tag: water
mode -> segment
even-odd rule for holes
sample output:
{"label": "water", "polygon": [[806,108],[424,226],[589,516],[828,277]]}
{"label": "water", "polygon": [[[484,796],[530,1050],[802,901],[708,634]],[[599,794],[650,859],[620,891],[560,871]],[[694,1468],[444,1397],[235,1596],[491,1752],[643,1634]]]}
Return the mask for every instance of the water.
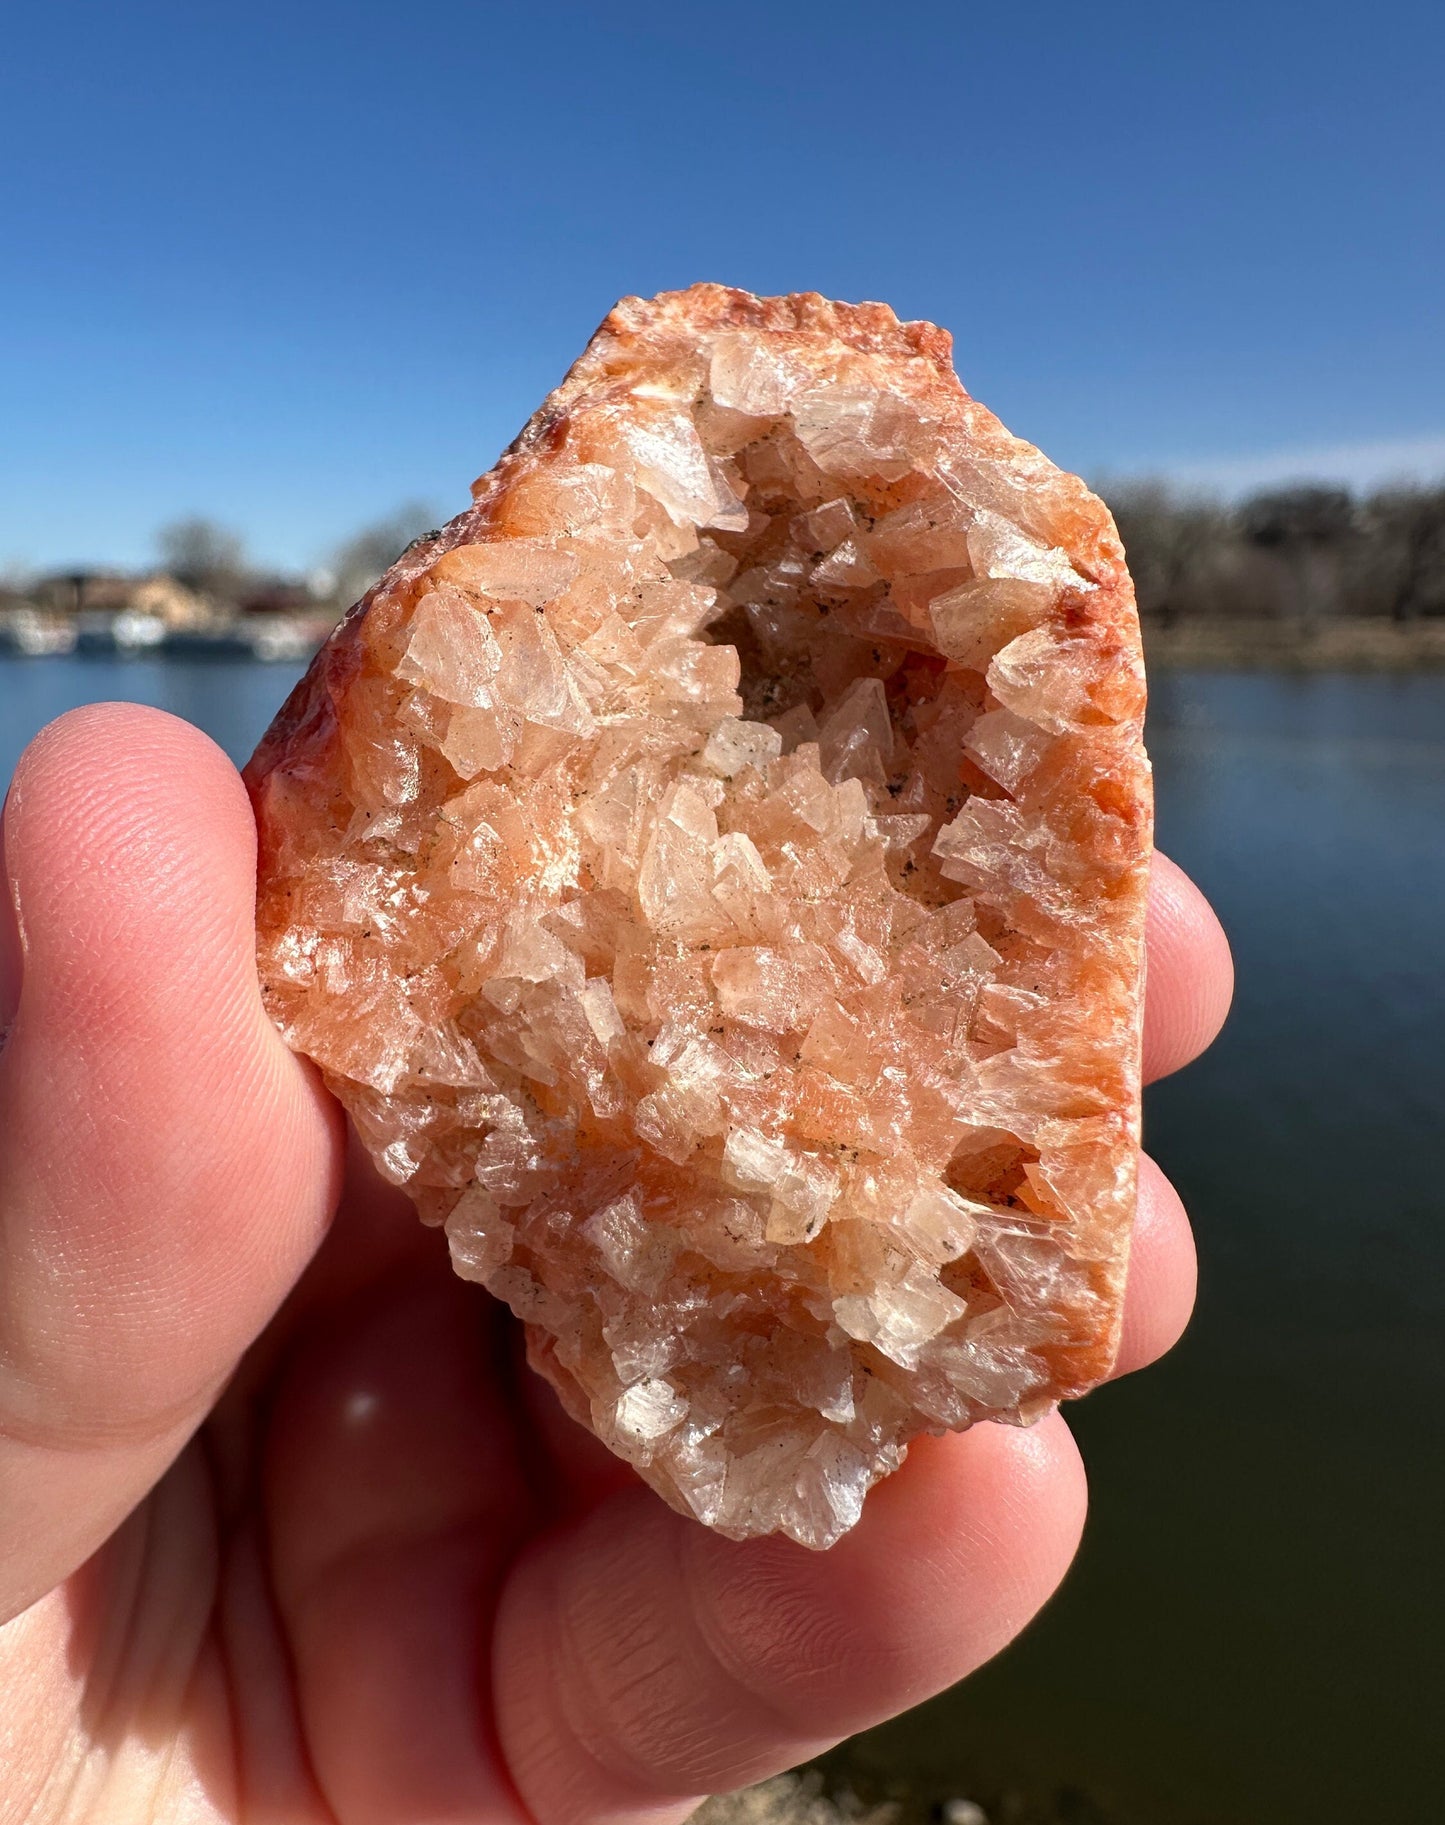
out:
{"label": "water", "polygon": [[27,659],[0,654],[0,780],[7,781],[24,746],[49,720],[78,705],[105,700],[123,700],[162,708],[197,724],[213,737],[238,764],[243,762],[304,667],[222,659],[166,659],[75,656]]}
{"label": "water", "polygon": [[[1445,677],[1174,676],[1156,681],[1150,733],[1158,773],[1160,841],[1208,890],[1232,935],[1240,972],[1235,1016],[1212,1054],[1148,1098],[1148,1143],[1180,1186],[1197,1222],[1202,1260],[1201,1305],[1188,1338],[1166,1363],[1072,1410],[1094,1484],[1093,1516],[1081,1559],[1060,1597],[1021,1642],[966,1686],[846,1747],[840,1758],[859,1781],[933,1797],[969,1792],[990,1802],[994,1817],[1069,1819],[1080,1825],[1411,1825],[1442,1813],[1430,1748],[1441,1694],[1434,1660],[1445,1617],[1433,1588],[1445,1470],[1440,1169],[1445,1089],[1445,976],[1440,959],[1445,870]],[[41,723],[71,704],[105,696],[131,697],[188,715],[242,759],[295,677],[282,666],[61,659],[0,661],[0,778]]]}
{"label": "water", "polygon": [[904,1772],[927,1791],[1011,1792],[1041,1808],[1017,1816],[1130,1825],[1409,1825],[1441,1817],[1438,1534],[1445,1491],[1442,1174],[1445,1100],[1445,677],[1163,676],[1155,683],[1149,735],[1157,769],[1160,841],[1208,891],[1232,937],[1239,976],[1235,1013],[1215,1049],[1146,1099],[1146,1140],[1191,1207],[1202,1255],[1200,1304],[1188,1337],[1166,1362],[1071,1409],[1093,1484],[1092,1518],[1082,1555],[1061,1596],[1017,1645],[966,1686],[849,1747],[848,1765],[884,1783]]}

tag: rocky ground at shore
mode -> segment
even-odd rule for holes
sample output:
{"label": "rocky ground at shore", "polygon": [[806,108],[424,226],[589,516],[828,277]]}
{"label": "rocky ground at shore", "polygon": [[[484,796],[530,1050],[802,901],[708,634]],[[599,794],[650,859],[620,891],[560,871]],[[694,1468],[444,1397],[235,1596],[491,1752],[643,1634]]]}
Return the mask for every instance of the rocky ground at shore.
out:
{"label": "rocky ground at shore", "polygon": [[703,1803],[688,1825],[1123,1825],[1116,1815],[1088,1794],[1071,1788],[1041,1800],[1008,1791],[982,1800],[962,1794],[941,1795],[912,1792],[889,1798],[862,1798],[847,1785],[839,1786],[822,1770],[808,1768]]}

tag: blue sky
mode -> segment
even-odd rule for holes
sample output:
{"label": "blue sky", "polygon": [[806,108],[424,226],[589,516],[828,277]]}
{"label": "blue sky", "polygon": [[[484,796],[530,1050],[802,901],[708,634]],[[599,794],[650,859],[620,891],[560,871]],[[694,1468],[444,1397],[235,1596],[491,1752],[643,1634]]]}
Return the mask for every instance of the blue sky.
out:
{"label": "blue sky", "polygon": [[393,4],[252,1],[243,7],[19,1],[6,10],[0,119],[0,564],[143,560],[162,521],[197,511],[234,525],[265,560],[307,565],[357,525],[413,498],[449,514],[561,373],[615,297],[714,277],[761,291],[804,289],[879,299],[952,328],[964,384],[1060,461],[1094,476],[1155,470],[1229,488],[1311,470],[1353,476],[1445,472],[1445,8],[1421,4],[1068,4],[639,3]]}

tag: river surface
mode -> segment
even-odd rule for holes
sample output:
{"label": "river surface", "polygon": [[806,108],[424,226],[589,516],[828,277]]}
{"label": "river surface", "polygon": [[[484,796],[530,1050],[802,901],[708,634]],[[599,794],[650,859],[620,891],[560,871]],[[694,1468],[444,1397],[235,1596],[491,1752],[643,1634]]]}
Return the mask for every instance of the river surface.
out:
{"label": "river surface", "polygon": [[[1070,1410],[1092,1475],[1093,1513],[1082,1555],[1063,1592],[1022,1640],[970,1683],[846,1747],[839,1758],[864,1786],[984,1799],[992,1820],[1070,1820],[1081,1825],[1414,1825],[1445,1816],[1438,1762],[1441,1514],[1445,1501],[1445,1236],[1441,1195],[1445,1119],[1445,677],[1166,674],[1155,683],[1149,733],[1158,776],[1160,841],[1210,893],[1233,939],[1240,979],[1235,1014],[1215,1050],[1147,1098],[1147,1143],[1179,1185],[1195,1219],[1201,1254],[1201,1300],[1190,1334],[1167,1362]],[[155,703],[197,722],[242,759],[296,676],[294,668],[230,662],[0,658],[0,779],[34,730],[67,707],[108,696]]]}

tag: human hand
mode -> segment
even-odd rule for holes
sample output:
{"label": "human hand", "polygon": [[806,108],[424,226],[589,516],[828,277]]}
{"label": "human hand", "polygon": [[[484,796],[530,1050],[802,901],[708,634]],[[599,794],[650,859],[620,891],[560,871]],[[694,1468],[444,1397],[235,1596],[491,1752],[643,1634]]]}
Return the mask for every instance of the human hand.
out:
{"label": "human hand", "polygon": [[[6,807],[3,854],[24,943],[0,916],[0,1025],[19,1002],[0,1080],[0,1822],[199,1822],[351,1825],[667,1825],[707,1794],[760,1778],[945,1687],[998,1651],[1045,1602],[1072,1558],[1084,1513],[1084,1474],[1062,1419],[918,1441],[904,1469],[871,1494],[858,1528],[821,1556],[777,1538],[735,1545],[674,1514],[570,1420],[521,1362],[511,1316],[451,1274],[444,1244],[345,1147],[339,1112],[263,1015],[253,963],[254,829],[242,784],[219,750],[186,724],[152,711],[111,705],[62,717],[25,754]],[[1199,1053],[1223,1021],[1232,977],[1224,938],[1196,889],[1161,859],[1151,895],[1146,1070],[1158,1077]],[[1194,1295],[1193,1251],[1177,1196],[1146,1160],[1118,1373],[1153,1361],[1182,1331]]]}

